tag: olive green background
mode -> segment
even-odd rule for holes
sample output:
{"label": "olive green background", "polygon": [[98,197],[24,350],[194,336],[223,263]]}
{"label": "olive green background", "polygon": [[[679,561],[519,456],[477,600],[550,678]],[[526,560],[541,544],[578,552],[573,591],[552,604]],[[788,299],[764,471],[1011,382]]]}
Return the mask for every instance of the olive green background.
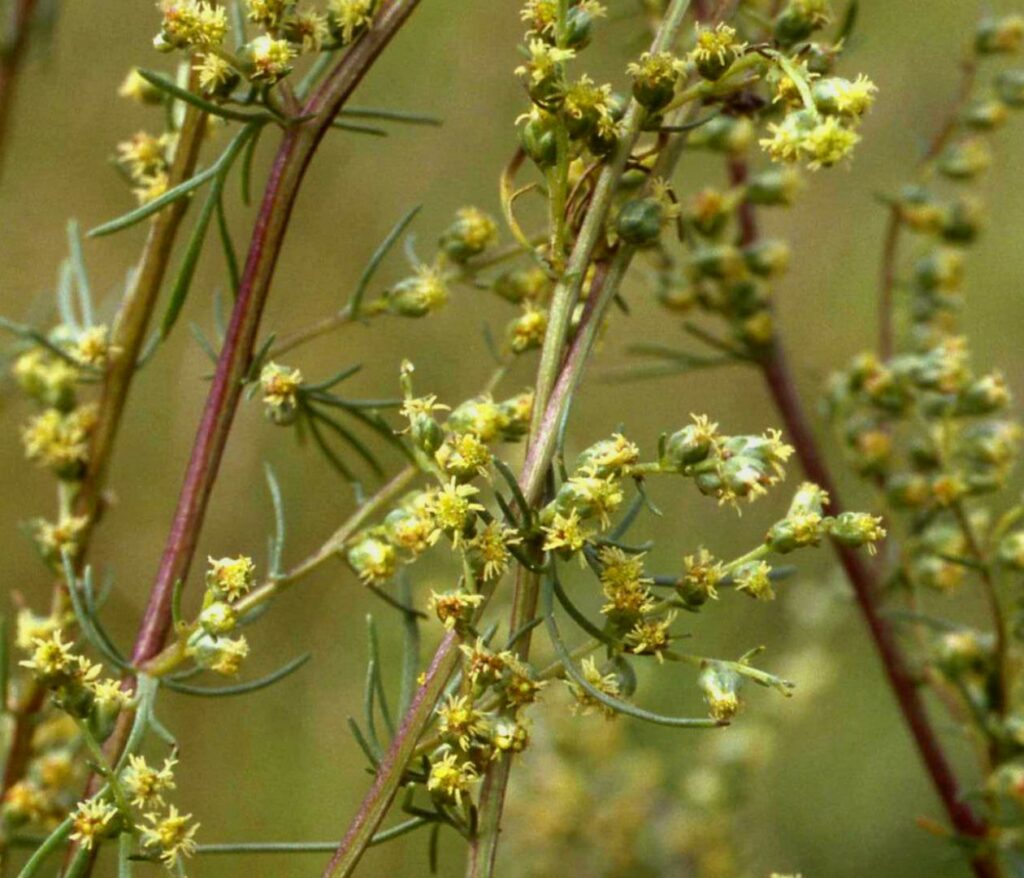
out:
{"label": "olive green background", "polygon": [[[307,180],[282,257],[263,327],[284,333],[342,304],[373,247],[408,206],[423,202],[416,247],[425,258],[453,210],[470,202],[497,213],[497,176],[514,146],[513,120],[526,106],[513,75],[521,31],[515,2],[425,2],[360,88],[356,102],[437,113],[443,128],[394,127],[388,140],[337,133],[322,147]],[[330,839],[338,837],[369,781],[344,719],[359,710],[369,598],[344,566],[332,563],[283,599],[250,633],[254,675],[309,648],[315,660],[286,684],[244,699],[195,702],[170,693],[161,699],[161,716],[182,739],[179,804],[202,820],[202,841]],[[967,874],[948,849],[916,828],[914,818],[939,812],[852,606],[844,599],[844,618],[825,646],[831,665],[808,670],[836,680],[802,708],[767,765],[751,773],[737,841],[758,876],[793,869],[808,878],[910,878]],[[852,168],[814,174],[796,209],[766,218],[767,229],[792,241],[795,264],[778,288],[779,320],[809,400],[829,370],[873,340],[875,290],[883,213],[873,195],[899,185],[955,89],[957,52],[982,5],[958,0],[865,0],[859,30],[843,69],[868,72],[881,89]],[[63,4],[53,43],[33,54],[22,78],[0,190],[0,310],[9,317],[46,319],[69,216],[89,227],[129,209],[132,196],[109,162],[115,143],[141,128],[159,129],[160,113],[117,99],[115,89],[130,64],[169,66],[148,48],[158,15],[149,3],[76,0]],[[136,384],[110,481],[118,499],[95,542],[93,562],[116,575],[117,589],[106,616],[121,642],[129,643],[159,558],[202,403],[208,365],[183,323]],[[660,432],[706,410],[729,431],[757,431],[778,423],[756,375],[733,369],[624,386],[600,381],[633,338],[682,344],[682,334],[636,282],[628,288],[633,316],[616,319],[572,420],[570,445],[575,449],[621,425],[650,452]],[[280,476],[289,513],[288,559],[295,561],[317,546],[352,507],[352,492],[314,452],[264,421],[256,403],[240,410],[198,555],[247,552],[261,560],[271,515],[261,462],[272,461]],[[486,320],[499,331],[514,312],[487,293],[459,290],[444,313],[424,321],[386,320],[347,330],[304,349],[291,361],[313,379],[360,361],[364,372],[349,384],[352,394],[393,395],[401,358],[417,362],[417,386],[455,403],[479,388],[491,366],[480,330]],[[982,184],[991,207],[991,226],[970,259],[967,324],[982,366],[997,364],[1020,386],[1022,171],[1024,120],[1019,114],[996,139],[996,171]],[[0,403],[0,553],[3,587],[42,607],[50,586],[17,522],[54,510],[52,481],[22,460],[17,428],[29,409],[6,385]],[[787,502],[785,489],[739,517],[669,481],[654,488],[667,517],[643,522],[643,536],[659,539],[651,566],[667,570],[702,542],[723,555],[750,547]],[[782,652],[815,635],[772,606],[726,600],[686,622],[696,651],[732,657],[761,642]],[[95,290],[105,295],[108,315],[144,237],[142,227],[85,245]],[[627,3],[615,0],[585,63],[621,84],[624,61],[640,49],[637,22],[622,19]],[[219,858],[195,863],[190,875],[319,875],[323,855],[287,859]],[[366,875],[425,875],[425,836],[413,836],[366,857]],[[221,258],[214,247],[205,255],[185,317],[210,328],[212,292],[225,283]],[[652,678],[644,697],[666,709],[697,709],[690,675],[671,667]],[[831,557],[824,550],[801,557],[802,575],[783,587],[798,603],[837,578]],[[683,767],[702,732],[640,731]],[[687,158],[676,176],[683,192],[722,180],[718,162]],[[253,215],[236,204],[231,217],[240,247],[248,238]],[[460,874],[460,845],[446,839],[443,873]],[[755,692],[745,717],[754,718],[774,695]],[[509,394],[530,381],[531,362],[506,384]],[[403,276],[397,253],[380,276],[381,283]],[[264,171],[277,134],[266,132],[258,165]],[[866,496],[848,480],[850,496]]]}

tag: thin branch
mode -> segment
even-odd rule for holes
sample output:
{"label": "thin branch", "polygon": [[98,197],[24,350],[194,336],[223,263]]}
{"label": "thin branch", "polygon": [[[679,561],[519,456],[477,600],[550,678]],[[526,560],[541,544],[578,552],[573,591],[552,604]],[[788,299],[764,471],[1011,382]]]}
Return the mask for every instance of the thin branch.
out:
{"label": "thin branch", "polygon": [[[874,571],[857,551],[833,541],[833,545],[850,585],[900,709],[935,789],[955,830],[963,836],[981,842],[987,837],[987,825],[963,799],[958,781],[930,719],[918,688],[918,680],[900,646],[893,630],[879,609],[878,585]],[[806,476],[831,497],[830,514],[841,515],[843,507],[837,488],[810,425],[790,369],[785,350],[777,330],[772,343],[759,362],[768,390],[783,420],[787,438],[792,444]],[[746,201],[741,207],[741,246],[752,244],[758,235],[753,205]],[[977,878],[998,878],[999,870],[991,856],[980,850],[972,858],[971,865]],[[731,175],[734,179],[740,168],[732,168]]]}
{"label": "thin branch", "polygon": [[380,11],[373,26],[352,46],[301,111],[310,120],[284,132],[256,221],[237,297],[197,435],[164,554],[135,645],[133,659],[136,664],[149,660],[161,649],[170,626],[170,611],[174,582],[186,579],[242,389],[242,380],[248,370],[264,306],[298,192],[311,159],[339,110],[396,32],[418,5],[419,0],[394,0]]}
{"label": "thin branch", "polygon": [[4,153],[18,77],[28,45],[32,23],[38,0],[15,0],[11,13],[4,44],[0,49],[0,172],[2,172]]}

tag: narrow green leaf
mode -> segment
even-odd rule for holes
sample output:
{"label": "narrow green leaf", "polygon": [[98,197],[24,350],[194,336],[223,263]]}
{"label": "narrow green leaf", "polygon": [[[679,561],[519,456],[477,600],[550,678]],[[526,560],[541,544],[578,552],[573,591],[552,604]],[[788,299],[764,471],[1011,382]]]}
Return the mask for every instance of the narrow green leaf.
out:
{"label": "narrow green leaf", "polygon": [[388,132],[386,130],[370,126],[348,123],[336,118],[331,124],[331,128],[348,131],[355,133],[365,134],[377,137],[389,137]]}
{"label": "narrow green leaf", "polygon": [[305,393],[330,390],[335,386],[350,377],[358,373],[362,368],[362,364],[356,364],[352,366],[346,367],[324,381],[313,384],[304,384],[301,390]]}
{"label": "narrow green leaf", "polygon": [[383,476],[383,468],[368,448],[349,430],[342,425],[319,410],[311,409],[312,417],[334,432],[356,452],[372,470],[377,476]]}
{"label": "narrow green leaf", "polygon": [[202,697],[226,697],[242,695],[261,690],[268,687],[292,674],[304,665],[311,657],[311,653],[307,652],[290,661],[276,671],[255,680],[234,685],[213,687],[197,686],[180,683],[169,679],[163,679],[160,685],[179,693]]}
{"label": "narrow green leaf", "polygon": [[580,673],[570,652],[562,640],[554,616],[554,586],[552,577],[545,577],[541,593],[543,612],[551,644],[569,677],[592,697],[616,712],[658,725],[687,728],[707,728],[719,726],[718,722],[709,718],[689,718],[664,715],[645,710],[627,702],[610,696],[595,687]]}
{"label": "narrow green leaf", "polygon": [[[166,339],[174,325],[188,296],[211,219],[221,200],[227,176],[236,157],[253,132],[250,125],[241,131],[227,148],[216,164],[218,171],[195,224],[184,255],[172,285],[168,304],[161,323],[161,338]],[[233,289],[236,289],[236,275],[232,274]],[[228,250],[231,241],[228,237]]]}
{"label": "narrow green leaf", "polygon": [[370,653],[374,666],[374,684],[377,701],[380,707],[380,711],[390,736],[394,736],[395,727],[383,682],[379,649],[379,642],[375,625],[372,615],[367,614],[366,619],[368,640],[370,645]]}
{"label": "narrow green leaf", "polygon": [[208,114],[230,120],[248,123],[269,121],[266,113],[250,113],[234,110],[219,104],[211,102],[177,84],[172,80],[159,72],[138,68],[139,75],[152,85],[177,99],[194,106]]}
{"label": "narrow green leaf", "polygon": [[379,745],[375,751],[357,723],[353,717],[348,717],[347,723],[354,738],[362,751],[373,768],[376,769],[379,764],[382,757]]}
{"label": "narrow green leaf", "polygon": [[73,271],[84,326],[92,326],[95,322],[91,289],[87,271],[84,260],[80,230],[77,220],[68,221],[67,232],[70,256],[70,264]]}
{"label": "narrow green leaf", "polygon": [[413,207],[396,223],[375,250],[366,264],[347,306],[350,310],[352,320],[357,319],[365,293],[377,269],[392,247],[422,208],[421,204]]}
{"label": "narrow green leaf", "polygon": [[233,297],[237,298],[240,285],[240,272],[238,259],[227,221],[223,198],[223,190],[218,193],[216,205],[217,222],[219,235],[228,271]]}
{"label": "narrow green leaf", "polygon": [[268,462],[264,466],[266,480],[271,497],[274,512],[275,532],[271,542],[271,552],[267,563],[271,578],[278,578],[281,574],[281,565],[286,533],[286,525],[283,501],[280,486],[272,467]]}
{"label": "narrow green leaf", "polygon": [[[398,716],[404,716],[409,707],[416,691],[420,664],[420,637],[419,622],[416,615],[407,612],[403,614],[403,655],[401,685],[398,706]],[[399,600],[407,606],[412,606],[413,598],[411,584],[404,570],[398,577]]]}
{"label": "narrow green leaf", "polygon": [[443,125],[443,120],[439,117],[433,115],[406,111],[369,107],[349,106],[341,109],[339,115],[343,117],[378,119],[417,125],[425,125],[438,127]]}
{"label": "narrow green leaf", "polygon": [[115,233],[143,221],[168,205],[186,196],[214,177],[219,171],[218,163],[215,164],[170,189],[162,195],[123,215],[94,228],[88,232],[88,237],[99,237]]}

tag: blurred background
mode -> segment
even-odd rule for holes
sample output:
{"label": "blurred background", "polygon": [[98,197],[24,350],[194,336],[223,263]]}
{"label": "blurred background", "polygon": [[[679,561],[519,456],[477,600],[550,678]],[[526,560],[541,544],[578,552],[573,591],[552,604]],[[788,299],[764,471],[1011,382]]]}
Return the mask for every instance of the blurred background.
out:
{"label": "blurred background", "polygon": [[[743,802],[733,837],[742,876],[791,871],[830,878],[960,876],[967,872],[945,846],[916,828],[915,817],[941,815],[828,551],[800,555],[801,571],[774,605],[732,599],[685,621],[694,651],[731,658],[764,643],[764,668],[792,673],[800,687],[790,702],[758,689],[734,730],[710,733],[607,726],[598,718],[581,719],[576,735],[601,742],[614,733],[659,756],[635,763],[637,773],[658,772],[665,790],[680,789],[712,736],[741,735],[743,725],[765,730],[761,755],[742,771]],[[354,102],[433,113],[444,118],[443,128],[392,127],[387,140],[338,132],[324,144],[308,177],[278,271],[263,329],[286,333],[343,304],[372,249],[410,205],[425,205],[413,228],[424,257],[455,209],[471,203],[498,214],[497,178],[514,145],[513,121],[525,105],[513,74],[521,32],[517,3],[426,1],[361,87]],[[201,841],[337,839],[370,780],[344,720],[358,709],[366,649],[363,614],[372,609],[390,633],[388,613],[340,563],[324,567],[287,596],[249,633],[253,676],[309,649],[314,660],[286,684],[248,697],[207,703],[167,693],[160,713],[182,742],[178,802],[202,822]],[[982,10],[1019,11],[1011,2],[865,0],[844,71],[868,73],[881,89],[851,168],[814,174],[796,209],[770,215],[768,231],[793,243],[794,265],[777,289],[780,324],[789,341],[802,389],[812,400],[829,370],[872,341],[877,268],[884,214],[873,195],[899,185],[957,86],[957,51]],[[133,197],[109,161],[116,143],[140,129],[159,130],[159,113],[116,98],[116,88],[131,65],[167,65],[148,47],[158,19],[151,4],[78,0],[63,5],[52,43],[33,54],[23,74],[0,191],[0,311],[13,319],[46,318],[71,216],[88,228],[129,209]],[[207,361],[183,324],[137,382],[110,480],[118,502],[100,530],[92,560],[116,577],[117,589],[105,616],[122,642],[129,644],[158,562],[206,388]],[[197,557],[247,553],[261,560],[272,517],[261,465],[270,460],[280,477],[290,520],[286,559],[295,562],[319,545],[353,506],[353,492],[311,448],[298,448],[291,433],[268,424],[255,401],[240,411]],[[692,412],[708,412],[728,432],[757,432],[778,422],[756,376],[728,369],[635,384],[604,383],[600,378],[623,361],[626,338],[677,343],[683,336],[634,281],[632,317],[611,333],[573,415],[569,443],[575,450],[625,424],[630,436],[653,453],[660,430],[680,427]],[[460,289],[443,313],[424,321],[383,320],[321,339],[289,360],[314,381],[355,362],[364,364],[348,395],[394,396],[402,357],[417,363],[417,387],[453,404],[476,392],[491,368],[481,326],[500,331],[513,312],[495,297]],[[996,168],[984,184],[991,226],[970,257],[967,322],[981,368],[996,363],[1021,387],[1022,264],[1024,119],[1017,116],[995,140]],[[51,584],[17,525],[27,517],[53,514],[52,480],[23,461],[17,429],[30,410],[7,385],[0,401],[0,555],[4,560],[3,587],[42,607]],[[636,534],[659,541],[650,567],[668,572],[701,543],[724,557],[752,546],[787,504],[785,488],[738,517],[674,482],[652,488],[665,518],[644,520]],[[141,227],[85,244],[94,290],[109,291],[108,314],[144,239]],[[613,0],[586,59],[596,74],[615,75],[640,48],[625,0]],[[190,875],[319,875],[323,855],[288,858],[223,857],[195,862]],[[362,874],[426,875],[426,835],[414,835],[370,853]],[[645,702],[674,712],[701,711],[690,673],[669,667],[641,688]],[[185,318],[210,329],[212,293],[225,284],[220,254],[211,246],[203,260]],[[546,798],[522,786],[510,831],[520,851],[543,817]],[[675,178],[682,193],[721,180],[719,162],[686,159]],[[442,846],[441,874],[460,875],[462,844],[450,836]],[[248,239],[252,214],[235,204],[231,217],[239,247]],[[577,816],[581,823],[613,820],[599,797]],[[407,272],[397,252],[378,277],[379,287]],[[531,381],[532,361],[507,380],[509,395]],[[277,135],[267,132],[257,161],[264,170]],[[432,582],[417,568],[420,598]],[[388,634],[384,660],[398,654]]]}

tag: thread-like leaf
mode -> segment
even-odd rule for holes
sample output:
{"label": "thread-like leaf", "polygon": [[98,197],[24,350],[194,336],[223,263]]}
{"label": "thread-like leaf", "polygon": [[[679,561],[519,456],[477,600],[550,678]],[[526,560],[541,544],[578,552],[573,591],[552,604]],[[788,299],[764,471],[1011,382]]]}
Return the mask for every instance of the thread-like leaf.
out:
{"label": "thread-like leaf", "polygon": [[546,576],[542,584],[541,594],[543,613],[551,644],[567,675],[593,698],[616,712],[636,718],[653,724],[684,728],[708,728],[718,726],[722,724],[710,718],[693,718],[669,716],[652,712],[608,695],[594,686],[580,673],[570,652],[562,640],[554,616],[554,586],[552,578]]}
{"label": "thread-like leaf", "polygon": [[177,99],[196,107],[208,114],[230,120],[244,122],[262,122],[269,121],[269,116],[265,113],[251,113],[235,110],[207,100],[185,88],[180,86],[168,77],[158,72],[139,68],[137,72],[143,78],[152,85]]}
{"label": "thread-like leaf", "polygon": [[401,235],[420,211],[423,205],[416,205],[407,211],[391,229],[375,250],[364,268],[354,291],[347,305],[351,313],[351,319],[357,319],[366,290],[376,271],[383,260]]}
{"label": "thread-like leaf", "polygon": [[161,685],[178,693],[202,697],[228,697],[248,694],[268,687],[291,675],[304,665],[311,657],[311,653],[307,652],[290,661],[275,671],[258,679],[234,685],[210,687],[185,684],[169,679],[162,679]]}

